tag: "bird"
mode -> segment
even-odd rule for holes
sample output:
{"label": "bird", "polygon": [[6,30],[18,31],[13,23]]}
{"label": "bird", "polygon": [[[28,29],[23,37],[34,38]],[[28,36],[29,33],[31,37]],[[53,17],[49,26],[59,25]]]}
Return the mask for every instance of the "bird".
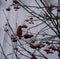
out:
{"label": "bird", "polygon": [[21,26],[18,26],[16,33],[19,38],[20,40],[22,36],[22,30]]}

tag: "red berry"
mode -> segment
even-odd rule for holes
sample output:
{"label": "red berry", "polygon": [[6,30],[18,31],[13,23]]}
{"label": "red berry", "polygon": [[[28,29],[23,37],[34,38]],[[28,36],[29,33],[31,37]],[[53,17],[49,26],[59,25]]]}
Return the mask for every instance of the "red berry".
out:
{"label": "red berry", "polygon": [[52,48],[52,50],[57,51],[57,49],[56,48]]}
{"label": "red berry", "polygon": [[60,8],[56,11],[60,12]]}
{"label": "red berry", "polygon": [[24,28],[28,28],[27,27],[26,25],[24,25],[20,27]]}
{"label": "red berry", "polygon": [[42,45],[34,45],[30,44],[30,47],[34,49],[39,48],[39,49],[43,47]]}
{"label": "red berry", "polygon": [[25,20],[27,22],[30,20]]}
{"label": "red berry", "polygon": [[60,16],[55,16],[56,19],[59,19],[60,17]]}
{"label": "red berry", "polygon": [[57,48],[57,51],[60,52],[60,48]]}
{"label": "red berry", "polygon": [[7,32],[8,30],[9,29],[5,29],[3,30]]}
{"label": "red berry", "polygon": [[30,22],[28,23],[30,24],[34,24],[34,22],[32,21]]}
{"label": "red berry", "polygon": [[36,42],[32,40],[31,43],[32,43]]}
{"label": "red berry", "polygon": [[54,53],[48,49],[43,50],[48,54],[50,53]]}
{"label": "red berry", "polygon": [[32,33],[31,35],[29,34],[25,34],[24,37],[26,39],[33,37]]}
{"label": "red berry", "polygon": [[30,47],[34,49],[36,49],[36,46],[35,46],[31,44],[30,43]]}
{"label": "red berry", "polygon": [[33,59],[37,59],[34,55],[30,58]]}
{"label": "red berry", "polygon": [[50,42],[46,42],[46,44],[50,45]]}
{"label": "red berry", "polygon": [[49,7],[47,8],[52,11],[53,10],[53,6],[51,6]]}
{"label": "red berry", "polygon": [[51,49],[55,51],[56,50],[55,45],[54,47],[53,45],[48,48]]}
{"label": "red berry", "polygon": [[17,4],[19,2],[17,0],[13,0],[13,3]]}
{"label": "red berry", "polygon": [[45,45],[44,44],[40,44],[40,47],[44,47]]}
{"label": "red berry", "polygon": [[14,9],[20,9],[20,7],[14,7]]}
{"label": "red berry", "polygon": [[8,8],[7,7],[6,11],[10,11],[12,9]]}
{"label": "red berry", "polygon": [[30,19],[31,20],[33,20],[32,16]]}
{"label": "red berry", "polygon": [[18,51],[18,48],[14,48],[14,50]]}
{"label": "red berry", "polygon": [[11,37],[11,39],[17,39],[15,37]]}
{"label": "red berry", "polygon": [[14,42],[17,42],[17,40],[15,39],[11,40]]}

